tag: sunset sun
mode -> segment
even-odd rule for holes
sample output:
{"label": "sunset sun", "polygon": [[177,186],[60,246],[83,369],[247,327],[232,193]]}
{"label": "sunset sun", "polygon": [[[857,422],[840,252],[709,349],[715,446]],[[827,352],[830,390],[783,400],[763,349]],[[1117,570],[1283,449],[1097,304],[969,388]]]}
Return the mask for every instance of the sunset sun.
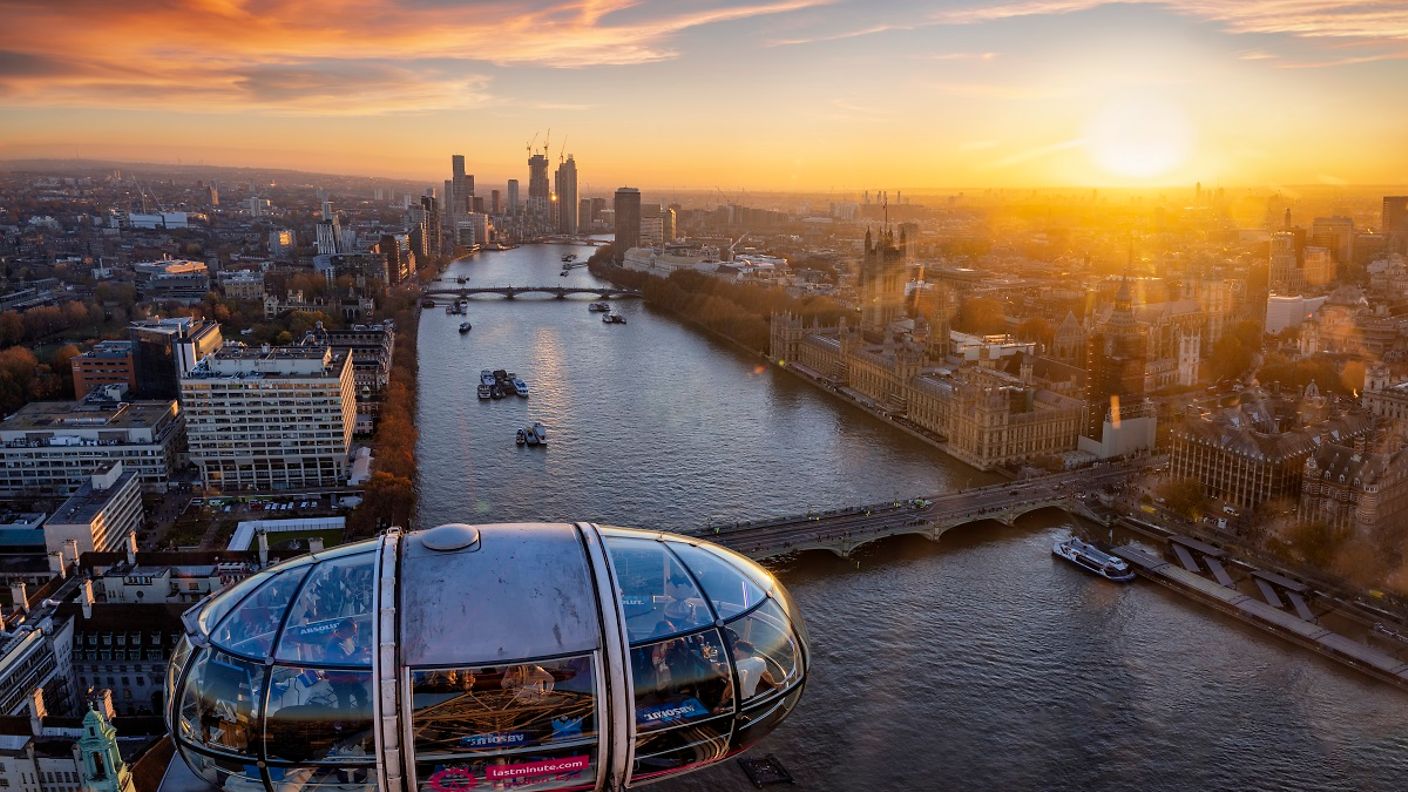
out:
{"label": "sunset sun", "polygon": [[1083,145],[1093,162],[1110,175],[1131,179],[1148,179],[1164,175],[1186,162],[1192,149],[1194,135],[1188,118],[1177,105],[1156,99],[1140,97],[1112,101],[1101,107],[1089,121]]}

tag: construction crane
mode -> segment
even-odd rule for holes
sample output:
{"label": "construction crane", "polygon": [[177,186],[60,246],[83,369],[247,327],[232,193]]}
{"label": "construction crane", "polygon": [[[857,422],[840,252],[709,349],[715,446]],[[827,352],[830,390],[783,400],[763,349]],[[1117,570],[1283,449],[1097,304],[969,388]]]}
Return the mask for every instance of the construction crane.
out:
{"label": "construction crane", "polygon": [[134,176],[133,181],[139,190],[139,194],[144,205],[148,199],[156,208],[157,212],[164,213],[165,211],[164,207],[156,196],[148,191],[141,181]]}
{"label": "construction crane", "polygon": [[735,248],[749,235],[746,231],[734,241],[729,248],[729,257],[731,261],[734,256]]}
{"label": "construction crane", "polygon": [[565,143],[568,136],[564,135],[563,140],[560,146],[559,155],[559,160],[560,164],[564,162]]}
{"label": "construction crane", "polygon": [[546,158],[550,151],[550,144],[551,128],[548,128],[547,133],[545,137],[545,142],[543,150],[543,156]]}

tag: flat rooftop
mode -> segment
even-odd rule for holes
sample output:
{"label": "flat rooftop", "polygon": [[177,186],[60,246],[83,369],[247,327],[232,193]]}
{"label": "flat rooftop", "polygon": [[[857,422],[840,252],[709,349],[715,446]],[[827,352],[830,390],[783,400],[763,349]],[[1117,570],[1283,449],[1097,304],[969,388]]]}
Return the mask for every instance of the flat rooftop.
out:
{"label": "flat rooftop", "polygon": [[274,347],[227,345],[210,355],[186,375],[187,380],[217,380],[222,379],[336,377],[339,373],[349,352],[332,350],[326,345],[294,345]]}
{"label": "flat rooftop", "polygon": [[0,431],[49,431],[62,433],[66,430],[123,429],[150,428],[177,410],[175,401],[155,400],[151,401],[117,402],[70,401],[62,402],[33,402],[21,408],[8,418],[0,422]]}
{"label": "flat rooftop", "polygon": [[136,471],[124,471],[111,486],[104,490],[94,490],[91,477],[85,480],[76,492],[71,496],[54,512],[49,521],[50,525],[88,524],[107,507],[114,497],[126,487],[128,481],[137,477]]}

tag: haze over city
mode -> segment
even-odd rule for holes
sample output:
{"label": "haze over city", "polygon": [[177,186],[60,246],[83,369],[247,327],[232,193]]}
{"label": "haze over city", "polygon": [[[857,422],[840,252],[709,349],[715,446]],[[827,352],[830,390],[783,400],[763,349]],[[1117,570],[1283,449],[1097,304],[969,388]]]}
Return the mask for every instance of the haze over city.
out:
{"label": "haze over city", "polygon": [[80,157],[147,162],[272,167],[426,180],[439,179],[446,151],[467,149],[483,181],[500,182],[520,172],[527,142],[552,130],[553,147],[589,159],[595,189],[628,182],[654,188],[734,188],[853,192],[883,184],[899,188],[1061,186],[1380,184],[1408,179],[1408,106],[1400,100],[1408,47],[1408,6],[1398,2],[1101,2],[1094,0],[911,3],[810,0],[469,3],[348,0],[310,5],[287,0],[129,4],[10,1],[0,39],[0,159]]}

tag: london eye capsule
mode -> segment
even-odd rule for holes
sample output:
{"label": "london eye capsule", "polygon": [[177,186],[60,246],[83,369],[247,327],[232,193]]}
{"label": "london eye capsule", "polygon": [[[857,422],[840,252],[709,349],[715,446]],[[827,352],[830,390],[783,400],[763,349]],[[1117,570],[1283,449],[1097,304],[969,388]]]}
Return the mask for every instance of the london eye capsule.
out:
{"label": "london eye capsule", "polygon": [[622,789],[704,767],[750,747],[785,718],[802,694],[809,660],[804,630],[795,606],[774,576],[744,557],[695,538],[592,524],[452,524],[384,536],[297,558],[255,574],[192,608],[168,670],[166,720],[179,752],[196,775],[223,790],[409,791]]}

